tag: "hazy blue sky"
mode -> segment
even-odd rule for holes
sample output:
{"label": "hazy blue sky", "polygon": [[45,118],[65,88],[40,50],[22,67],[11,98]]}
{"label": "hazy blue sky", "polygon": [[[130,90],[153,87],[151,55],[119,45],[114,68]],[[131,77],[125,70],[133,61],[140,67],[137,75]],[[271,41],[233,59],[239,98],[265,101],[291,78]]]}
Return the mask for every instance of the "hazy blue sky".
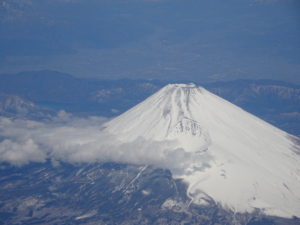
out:
{"label": "hazy blue sky", "polygon": [[227,80],[239,78],[266,78],[283,80],[300,83],[300,7],[299,0],[164,0],[0,0],[0,73],[8,73],[29,70],[49,69],[65,72],[82,77],[113,78],[127,77],[132,78],[144,78],[187,79],[197,81]]}

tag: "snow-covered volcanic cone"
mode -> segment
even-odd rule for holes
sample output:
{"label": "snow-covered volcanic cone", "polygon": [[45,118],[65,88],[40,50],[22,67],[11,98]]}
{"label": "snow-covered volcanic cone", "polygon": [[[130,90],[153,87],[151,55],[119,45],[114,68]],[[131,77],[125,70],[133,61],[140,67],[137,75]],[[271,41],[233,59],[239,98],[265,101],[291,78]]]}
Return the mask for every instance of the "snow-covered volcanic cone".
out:
{"label": "snow-covered volcanic cone", "polygon": [[166,86],[144,101],[118,117],[106,123],[104,130],[117,137],[119,141],[126,143],[131,142],[140,137],[149,141],[173,141],[177,148],[182,148],[187,152],[194,154],[194,162],[185,167],[182,173],[176,175],[189,183],[188,194],[195,204],[205,204],[208,199],[212,199],[223,206],[238,212],[251,212],[255,209],[261,209],[265,214],[285,217],[300,216],[300,163],[299,140],[283,131],[246,112],[240,108],[200,87],[193,84],[174,84]]}

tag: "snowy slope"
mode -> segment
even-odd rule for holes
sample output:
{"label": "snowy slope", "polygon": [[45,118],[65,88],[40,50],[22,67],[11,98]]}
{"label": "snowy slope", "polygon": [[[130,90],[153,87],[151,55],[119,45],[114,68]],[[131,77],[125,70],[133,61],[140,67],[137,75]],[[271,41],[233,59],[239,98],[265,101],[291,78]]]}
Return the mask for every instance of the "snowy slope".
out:
{"label": "snowy slope", "polygon": [[189,184],[188,193],[194,204],[205,204],[210,197],[225,207],[238,212],[251,212],[256,209],[261,209],[265,214],[285,217],[300,216],[300,159],[299,146],[295,142],[294,137],[250,114],[240,108],[200,87],[193,84],[173,84],[165,87],[144,101],[118,117],[105,124],[105,131],[116,136],[120,141],[126,143],[131,142],[141,137],[149,141],[162,141],[169,140],[176,143],[173,147],[182,148],[187,152],[194,154],[194,162],[185,168],[183,172],[175,174]]}

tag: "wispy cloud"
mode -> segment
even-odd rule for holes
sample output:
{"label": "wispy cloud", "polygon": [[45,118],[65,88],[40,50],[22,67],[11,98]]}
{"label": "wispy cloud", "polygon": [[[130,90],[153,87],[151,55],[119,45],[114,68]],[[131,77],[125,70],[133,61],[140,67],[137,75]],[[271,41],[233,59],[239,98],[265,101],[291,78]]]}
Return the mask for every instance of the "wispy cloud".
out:
{"label": "wispy cloud", "polygon": [[58,116],[47,122],[40,122],[29,120],[12,119],[0,117],[0,161],[9,163],[19,166],[32,162],[43,162],[48,159],[52,159],[74,163],[105,162],[109,161],[138,164],[149,164],[171,169],[176,170],[184,168],[194,160],[195,156],[181,148],[176,148],[176,143],[169,141],[158,142],[154,141],[148,141],[142,138],[137,138],[134,142],[124,143],[118,141],[118,137],[113,136],[102,130],[101,126],[107,119],[102,117],[78,118],[64,112],[60,112]]}

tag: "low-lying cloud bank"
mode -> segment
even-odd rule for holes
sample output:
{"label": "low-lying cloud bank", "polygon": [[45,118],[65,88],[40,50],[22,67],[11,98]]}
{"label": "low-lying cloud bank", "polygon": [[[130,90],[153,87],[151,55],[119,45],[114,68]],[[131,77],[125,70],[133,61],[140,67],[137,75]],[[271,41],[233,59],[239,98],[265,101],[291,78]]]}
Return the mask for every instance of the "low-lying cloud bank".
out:
{"label": "low-lying cloud bank", "polygon": [[21,166],[30,162],[44,162],[49,159],[77,163],[104,162],[112,161],[117,162],[139,164],[149,164],[172,169],[179,169],[184,168],[195,159],[194,155],[185,151],[181,148],[176,148],[174,144],[169,141],[159,142],[147,141],[141,138],[129,143],[121,143],[116,137],[106,133],[101,126],[107,119],[102,117],[76,118],[64,112],[60,112],[58,116],[47,122],[39,122],[30,120],[12,119],[0,117],[0,162],[7,162],[17,166]]}

